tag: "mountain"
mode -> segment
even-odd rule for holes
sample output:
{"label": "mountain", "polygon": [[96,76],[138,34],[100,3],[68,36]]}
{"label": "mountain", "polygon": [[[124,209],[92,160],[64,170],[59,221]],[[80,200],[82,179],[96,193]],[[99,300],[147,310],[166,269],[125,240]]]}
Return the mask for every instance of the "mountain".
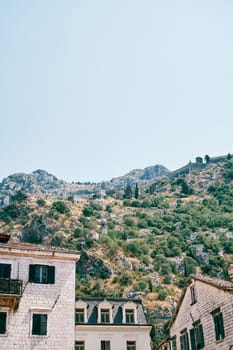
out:
{"label": "mountain", "polygon": [[123,176],[118,177],[114,178],[109,181],[105,181],[102,185],[105,189],[109,190],[111,189],[115,190],[122,189],[128,184],[132,186],[135,186],[137,182],[139,186],[149,185],[152,181],[158,178],[165,177],[169,177],[171,173],[167,168],[162,165],[155,165],[153,166],[147,167],[143,169],[135,169],[131,171]]}
{"label": "mountain", "polygon": [[19,173],[11,175],[4,179],[0,184],[0,204],[5,205],[9,204],[11,202],[11,198],[19,191],[21,191],[27,194],[45,196],[62,197],[66,198],[73,194],[86,193],[93,192],[93,186],[89,185],[87,186],[84,184],[69,183],[59,179],[55,176],[51,174],[44,170],[39,169],[32,172],[31,174]]}
{"label": "mountain", "polygon": [[11,234],[15,239],[27,242],[54,245],[81,250],[81,258],[77,265],[77,295],[90,296],[126,296],[142,298],[147,311],[150,322],[156,326],[155,343],[164,338],[164,326],[170,317],[182,288],[185,284],[190,273],[200,272],[215,277],[227,278],[227,267],[233,260],[233,160],[225,158],[206,163],[193,163],[181,168],[177,174],[169,173],[160,166],[133,171],[123,177],[117,178],[115,186],[121,182],[122,189],[130,178],[139,183],[139,198],[122,198],[117,191],[106,191],[104,196],[97,198],[92,196],[80,197],[76,200],[68,194],[79,189],[94,191],[99,185],[69,184],[39,169],[31,174],[16,174],[4,179],[0,187],[0,192],[11,195],[11,204],[0,207],[0,233]]}
{"label": "mountain", "polygon": [[156,165],[140,170],[141,169],[134,170],[123,176],[115,178],[110,181],[102,182],[101,184],[81,183],[70,183],[60,179],[44,170],[39,169],[32,172],[31,174],[19,173],[11,175],[4,179],[0,184],[0,205],[6,205],[10,203],[12,197],[19,191],[34,195],[47,196],[62,197],[66,198],[70,196],[83,196],[94,195],[99,191],[101,187],[107,190],[112,189],[116,190],[124,188],[128,183],[134,186],[137,182],[142,186],[159,177],[169,176],[170,173],[168,169],[161,165]]}

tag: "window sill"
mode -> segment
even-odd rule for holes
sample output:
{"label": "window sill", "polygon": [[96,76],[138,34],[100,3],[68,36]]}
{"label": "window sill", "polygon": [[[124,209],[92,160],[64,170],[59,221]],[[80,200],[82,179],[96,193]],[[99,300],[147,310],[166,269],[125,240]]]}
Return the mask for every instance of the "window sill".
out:
{"label": "window sill", "polygon": [[45,339],[43,338],[49,338],[49,335],[30,335],[30,338],[38,338],[43,339],[41,338]]}
{"label": "window sill", "polygon": [[219,340],[216,340],[216,344],[218,344],[224,341],[226,339],[224,338],[223,338]]}

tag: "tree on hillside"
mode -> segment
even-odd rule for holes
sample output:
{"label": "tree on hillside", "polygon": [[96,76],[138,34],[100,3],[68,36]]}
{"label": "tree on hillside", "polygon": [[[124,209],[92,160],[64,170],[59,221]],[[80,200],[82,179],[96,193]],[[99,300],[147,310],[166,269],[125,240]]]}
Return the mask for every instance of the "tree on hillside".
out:
{"label": "tree on hillside", "polygon": [[132,192],[132,188],[131,188],[130,184],[127,184],[126,188],[125,188],[123,197],[126,199],[131,199],[133,194]]}
{"label": "tree on hillside", "polygon": [[204,158],[206,163],[209,163],[210,162],[210,158],[209,155],[205,155],[205,157]]}
{"label": "tree on hillside", "polygon": [[135,190],[135,196],[134,194],[136,200],[137,199],[139,198],[139,190],[138,183],[136,183]]}
{"label": "tree on hillside", "polygon": [[196,163],[201,164],[203,163],[203,161],[202,157],[198,156],[197,158],[196,156]]}

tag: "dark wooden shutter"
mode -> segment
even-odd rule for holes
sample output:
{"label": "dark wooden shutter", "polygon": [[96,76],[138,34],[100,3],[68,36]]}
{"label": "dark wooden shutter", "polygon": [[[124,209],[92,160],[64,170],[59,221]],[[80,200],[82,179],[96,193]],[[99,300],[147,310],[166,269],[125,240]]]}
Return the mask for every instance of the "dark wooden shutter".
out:
{"label": "dark wooden shutter", "polygon": [[218,317],[216,313],[215,315],[213,315],[214,324],[215,330],[215,334],[216,340],[217,342],[220,338],[219,327],[218,321]]}
{"label": "dark wooden shutter", "polygon": [[48,283],[50,284],[54,284],[55,282],[55,267],[53,266],[48,266]]}
{"label": "dark wooden shutter", "polygon": [[202,324],[199,324],[198,327],[198,347],[196,348],[200,349],[204,348],[204,337]]}
{"label": "dark wooden shutter", "polygon": [[35,282],[35,269],[36,265],[29,265],[29,282]]}
{"label": "dark wooden shutter", "polygon": [[43,335],[47,335],[47,314],[41,314],[40,317],[40,334]]}
{"label": "dark wooden shutter", "polygon": [[184,340],[183,335],[181,335],[180,338],[180,346],[181,350],[185,350],[184,347],[183,338]]}
{"label": "dark wooden shutter", "polygon": [[0,334],[5,334],[6,332],[6,323],[7,313],[5,312],[0,312]]}
{"label": "dark wooden shutter", "polygon": [[40,333],[40,314],[33,314],[32,327],[32,335],[39,335]]}
{"label": "dark wooden shutter", "polygon": [[0,266],[0,278],[10,278],[11,276],[11,264],[5,264],[1,263]]}
{"label": "dark wooden shutter", "polygon": [[185,335],[185,349],[188,350],[189,350],[189,341],[188,332],[186,332]]}
{"label": "dark wooden shutter", "polygon": [[33,314],[32,327],[32,335],[47,335],[47,314]]}
{"label": "dark wooden shutter", "polygon": [[194,328],[192,329],[190,329],[190,333],[191,347],[192,350],[196,350],[196,345],[195,336],[195,332]]}
{"label": "dark wooden shutter", "polygon": [[225,336],[224,327],[223,316],[221,311],[218,315],[219,321],[219,326],[220,336],[222,340]]}

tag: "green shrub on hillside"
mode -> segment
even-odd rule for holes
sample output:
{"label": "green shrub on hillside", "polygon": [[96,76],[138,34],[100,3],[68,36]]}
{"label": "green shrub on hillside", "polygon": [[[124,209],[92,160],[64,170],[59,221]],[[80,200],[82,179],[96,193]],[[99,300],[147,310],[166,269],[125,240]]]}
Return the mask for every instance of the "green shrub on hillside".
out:
{"label": "green shrub on hillside", "polygon": [[65,202],[61,201],[55,201],[54,203],[53,201],[52,208],[52,209],[56,211],[61,214],[68,214],[70,211],[68,207]]}

